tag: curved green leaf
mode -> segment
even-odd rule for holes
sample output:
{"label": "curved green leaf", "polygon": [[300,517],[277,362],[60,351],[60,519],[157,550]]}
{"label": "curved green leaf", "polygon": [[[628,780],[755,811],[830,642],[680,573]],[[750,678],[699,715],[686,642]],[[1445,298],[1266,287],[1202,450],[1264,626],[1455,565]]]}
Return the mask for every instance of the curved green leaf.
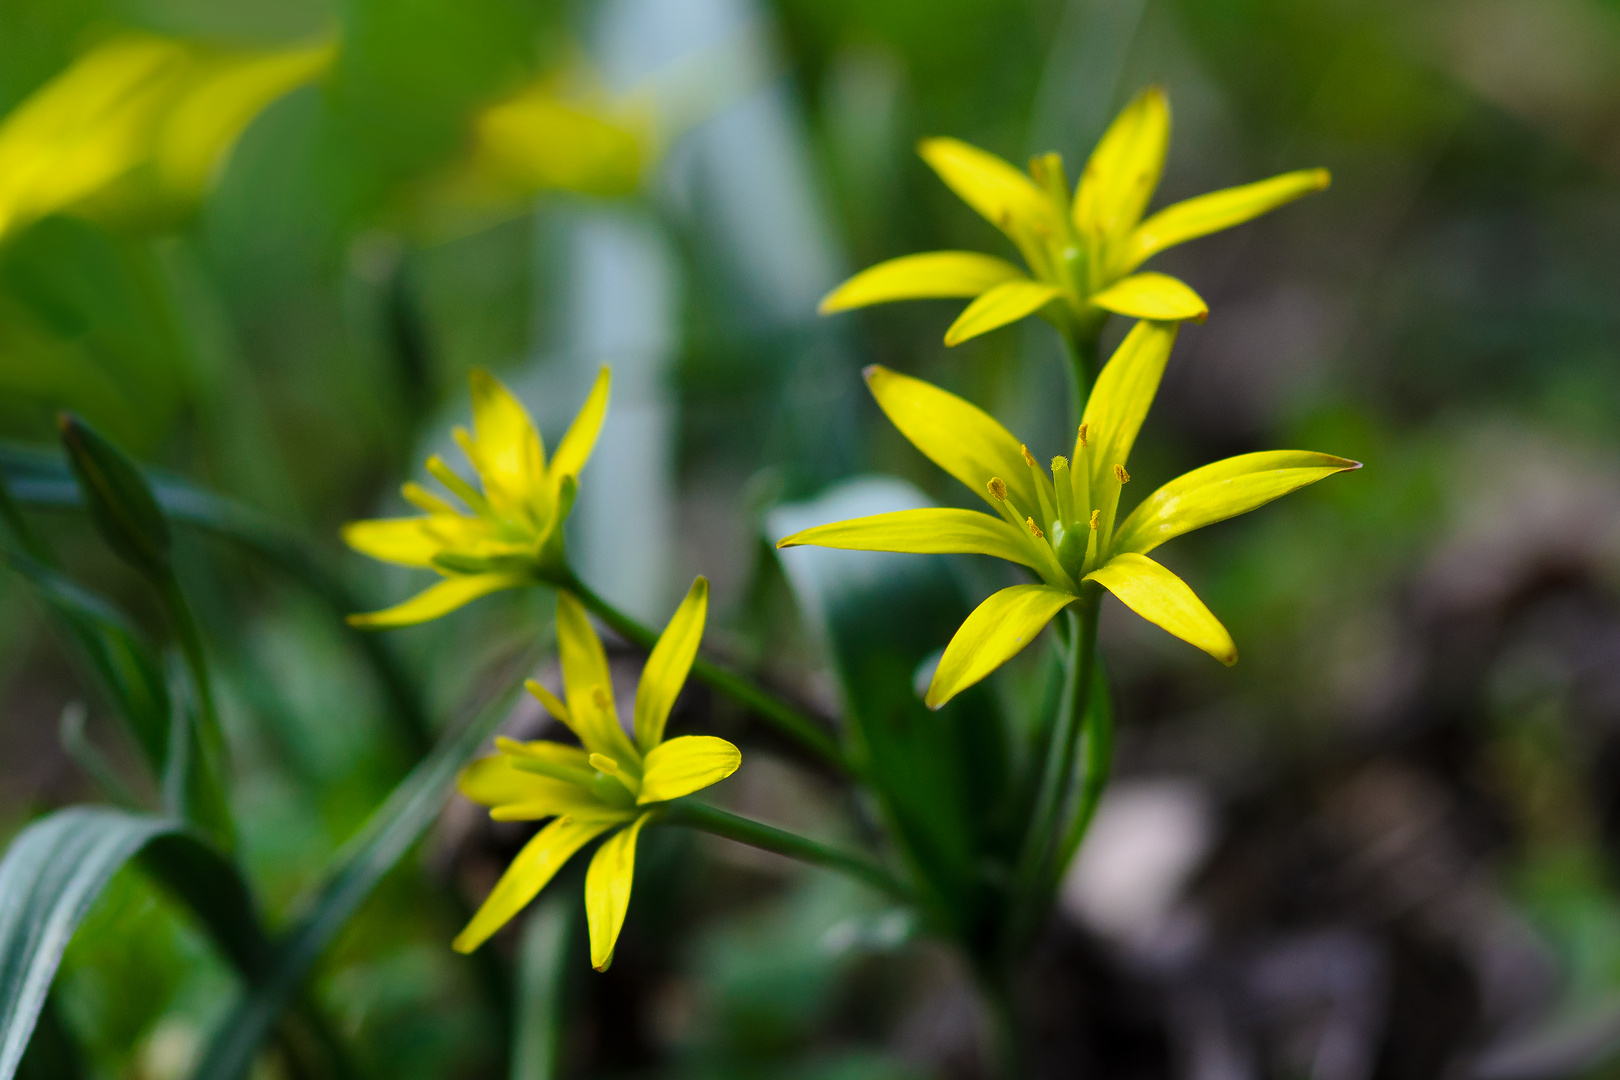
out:
{"label": "curved green leaf", "polygon": [[250,979],[264,970],[269,953],[248,893],[233,867],[184,825],[175,820],[100,807],[70,807],[37,820],[19,833],[0,862],[0,1080],[11,1080],[22,1057],[69,939],[110,878],[131,859],[140,854],[143,864],[197,914],[224,954]]}
{"label": "curved green leaf", "polygon": [[[298,534],[260,512],[156,471],[147,470],[144,475],[161,509],[171,522],[182,523],[238,544],[293,579],[327,603],[340,619],[353,612],[371,608],[369,601],[354,594]],[[17,502],[34,507],[78,508],[84,502],[65,462],[54,453],[11,444],[0,446],[0,471]],[[354,638],[387,696],[401,736],[416,755],[425,754],[431,745],[431,729],[412,683],[381,636],[358,632]]]}

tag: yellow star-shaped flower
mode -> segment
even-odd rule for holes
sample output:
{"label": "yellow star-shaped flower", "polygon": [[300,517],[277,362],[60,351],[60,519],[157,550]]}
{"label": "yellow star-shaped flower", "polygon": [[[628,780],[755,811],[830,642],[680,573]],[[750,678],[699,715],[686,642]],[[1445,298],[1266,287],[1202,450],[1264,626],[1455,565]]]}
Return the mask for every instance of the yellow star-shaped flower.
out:
{"label": "yellow star-shaped flower", "polygon": [[918,152],[952,190],[1011,239],[1022,255],[1029,273],[1000,258],[976,252],[942,251],[905,256],[878,264],[847,280],[824,299],[819,310],[826,314],[888,301],[922,298],[974,298],[946,333],[945,344],[954,345],[1037,312],[1078,339],[1094,336],[1109,311],[1134,318],[1162,320],[1204,319],[1208,309],[1201,297],[1178,279],[1154,272],[1134,272],[1151,256],[1171,246],[1240,224],[1330,183],[1325,169],[1303,170],[1185,200],[1142,219],[1162,173],[1169,136],[1169,107],[1162,90],[1150,88],[1123,110],[1094,149],[1071,199],[1060,156],[1051,153],[1032,159],[1027,176],[999,157],[952,138],[923,140]]}
{"label": "yellow star-shaped flower", "polygon": [[1359,468],[1357,462],[1316,452],[1276,451],[1243,454],[1196,469],[1162,486],[1115,526],[1121,490],[1130,479],[1126,462],[1158,386],[1178,328],[1175,322],[1140,322],[1128,335],[1099,376],[1079,428],[1072,458],[1053,457],[1049,472],[997,421],[971,404],[930,384],[875,365],[865,371],[868,385],[886,415],[918,449],[989,503],[996,516],[964,509],[930,508],[895,512],[815,527],[779,540],[778,548],[807,544],[836,548],[901,552],[988,554],[1023,565],[1036,573],[1043,583],[1017,585],[995,592],[970,614],[946,647],[925,697],[935,709],[1019,653],[1063,608],[1107,589],[1138,614],[1229,665],[1237,659],[1231,635],[1183,581],[1146,554],[1177,535],[1247,512],[1336,472]]}
{"label": "yellow star-shaped flower", "polygon": [[468,798],[491,807],[492,818],[505,821],[550,820],[521,851],[453,945],[460,952],[471,952],[515,916],[584,845],[605,833],[610,834],[592,858],[586,877],[585,896],[593,967],[603,971],[609,964],[630,900],[639,831],[656,815],[659,804],[703,789],[732,774],[740,764],[740,751],[727,740],[705,735],[664,739],[665,724],[695,656],[703,632],[708,594],[708,582],[699,576],[660,637],[643,670],[634,705],[633,738],[624,731],[615,709],[606,654],[582,607],[567,591],[558,594],[557,625],[566,704],[531,680],[527,686],[550,713],[577,736],[581,746],[545,741],[498,740],[499,753],[476,762],[463,772],[458,786]]}
{"label": "yellow star-shaped flower", "polygon": [[608,404],[611,371],[603,367],[587,399],[548,464],[540,434],[519,401],[489,373],[476,369],[471,376],[474,433],[457,427],[455,437],[480,478],[482,490],[476,489],[436,456],[429,458],[426,468],[466,506],[468,513],[411,481],[402,487],[403,497],[425,512],[424,516],[352,522],[343,529],[343,538],[353,549],[383,561],[435,570],[445,579],[403,603],[382,611],[349,616],[352,625],[369,628],[396,627],[430,621],[494,591],[541,582],[547,571],[565,568],[562,526],[573,504],[579,474],[594,447]]}

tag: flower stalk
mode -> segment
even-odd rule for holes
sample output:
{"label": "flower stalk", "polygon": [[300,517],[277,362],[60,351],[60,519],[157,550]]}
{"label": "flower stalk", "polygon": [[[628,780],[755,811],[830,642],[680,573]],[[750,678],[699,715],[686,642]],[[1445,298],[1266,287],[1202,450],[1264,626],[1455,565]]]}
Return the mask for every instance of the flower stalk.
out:
{"label": "flower stalk", "polygon": [[709,805],[688,799],[672,803],[663,811],[662,823],[689,827],[806,863],[838,871],[874,887],[903,903],[916,903],[914,891],[876,863],[863,856],[838,850],[794,833],[724,811]]}

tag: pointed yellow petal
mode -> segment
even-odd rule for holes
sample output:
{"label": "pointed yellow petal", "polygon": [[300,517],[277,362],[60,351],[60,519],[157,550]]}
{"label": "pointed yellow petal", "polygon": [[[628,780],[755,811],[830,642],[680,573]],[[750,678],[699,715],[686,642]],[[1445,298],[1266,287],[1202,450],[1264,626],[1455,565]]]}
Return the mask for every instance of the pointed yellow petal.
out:
{"label": "pointed yellow petal", "polygon": [[452,576],[398,605],[378,612],[350,615],[347,620],[351,626],[368,629],[392,628],[418,624],[440,617],[490,593],[532,584],[532,580],[527,575],[504,573],[487,573]]}
{"label": "pointed yellow petal", "polygon": [[484,482],[485,490],[492,504],[503,509],[516,507],[529,501],[538,482],[544,463],[543,443],[525,408],[499,381],[484,369],[474,369],[470,376],[473,415],[476,438],[474,465]]}
{"label": "pointed yellow petal", "polygon": [[[1089,444],[1086,453],[1090,466],[1093,493],[1101,490],[1104,483],[1117,483],[1113,466],[1126,464],[1136,436],[1156,394],[1179,324],[1142,320],[1130,332],[1100,373],[1088,401],[1082,426],[1088,429]],[[1093,506],[1100,501],[1093,494]]]}
{"label": "pointed yellow petal", "polygon": [[1301,451],[1267,451],[1236,456],[1196,469],[1164,485],[1136,507],[1117,532],[1113,550],[1144,554],[1176,536],[1249,511],[1337,472],[1360,468],[1360,463],[1326,454]]}
{"label": "pointed yellow petal", "polygon": [[625,918],[633,884],[636,846],[640,831],[651,815],[643,814],[604,842],[592,859],[586,876],[585,899],[593,969],[605,971],[612,961],[613,952]]}
{"label": "pointed yellow petal", "polygon": [[647,660],[638,687],[634,710],[635,742],[645,755],[662,742],[666,721],[683,686],[698,649],[704,629],[709,588],[706,578],[699,576],[658,639]]}
{"label": "pointed yellow petal", "polygon": [[609,402],[611,379],[611,370],[604,364],[587,398],[572,424],[559,444],[550,467],[550,475],[555,483],[565,476],[577,477],[589,458],[599,434]]}
{"label": "pointed yellow petal", "polygon": [[1237,661],[1236,647],[1229,633],[1190,588],[1177,575],[1145,556],[1133,552],[1116,556],[1086,578],[1100,583],[1140,616],[1179,638],[1203,650],[1227,666]]}
{"label": "pointed yellow petal", "polygon": [[925,700],[928,708],[937,709],[963,690],[977,683],[1024,648],[1063,608],[1076,599],[1072,593],[1042,585],[1018,585],[994,593],[970,613],[947,646],[936,670]]}
{"label": "pointed yellow petal", "polygon": [[0,236],[24,223],[72,205],[106,188],[147,158],[154,121],[180,87],[193,62],[191,52],[175,41],[146,35],[122,36],[95,48],[21,102],[0,121]]}
{"label": "pointed yellow petal", "polygon": [[[573,794],[570,784],[517,769],[501,753],[476,760],[463,769],[457,780],[458,790],[468,799],[486,806],[496,806],[554,800],[560,806]],[[550,813],[557,814],[566,811],[558,808]]]}
{"label": "pointed yellow petal", "polygon": [[1160,179],[1168,143],[1170,122],[1167,99],[1158,87],[1145,90],[1118,115],[1095,148],[1083,172],[1073,205],[1074,223],[1081,232],[1111,239],[1124,236],[1140,219]]}
{"label": "pointed yellow petal", "polygon": [[264,108],[293,89],[311,81],[330,66],[337,52],[333,44],[313,47],[224,56],[202,64],[183,95],[170,107],[154,140],[154,169],[170,195],[191,200],[201,197],[218,173],[238,137]]}
{"label": "pointed yellow petal", "polygon": [[1017,530],[1004,520],[979,512],[953,508],[923,508],[879,514],[810,528],[778,541],[777,548],[810,545],[840,549],[930,554],[986,554],[1039,570]]}
{"label": "pointed yellow petal", "polygon": [[645,804],[675,799],[705,788],[731,775],[740,765],[740,751],[727,740],[711,736],[683,736],[661,743],[648,753],[642,791],[637,803]]}
{"label": "pointed yellow petal", "polygon": [[596,820],[583,821],[563,816],[539,831],[518,854],[478,911],[451,945],[457,952],[468,953],[473,951],[519,912],[545,885],[578,849],[612,826],[613,822]]}
{"label": "pointed yellow petal", "polygon": [[363,520],[349,523],[342,528],[342,539],[353,549],[370,557],[395,564],[425,568],[432,565],[432,557],[443,550],[444,542],[428,530],[429,518],[404,518]]}
{"label": "pointed yellow petal", "polygon": [[888,418],[919,450],[996,509],[985,487],[993,476],[1002,478],[1020,514],[1033,514],[1039,503],[1019,442],[991,416],[961,398],[921,380],[906,376],[875,364],[864,371],[869,388]]}
{"label": "pointed yellow petal", "polygon": [[1028,231],[1050,228],[1050,208],[1041,191],[1028,176],[997,156],[955,139],[930,137],[919,144],[919,154],[955,193],[994,225],[1010,234],[1018,228]]}
{"label": "pointed yellow petal", "polygon": [[559,650],[569,713],[575,722],[577,733],[588,750],[622,761],[640,764],[640,754],[634,749],[619,723],[612,697],[611,675],[605,651],[582,605],[572,594],[559,590],[556,615]]}
{"label": "pointed yellow petal", "polygon": [[1114,313],[1138,319],[1169,321],[1190,320],[1202,323],[1208,314],[1208,306],[1195,291],[1176,278],[1153,272],[1145,272],[1123,278],[1108,288],[1090,297],[1089,302]]}
{"label": "pointed yellow petal", "polygon": [[944,341],[947,346],[952,346],[1023,318],[1037,311],[1047,303],[1058,298],[1062,293],[1055,287],[1021,278],[1003,283],[982,294],[967,307],[947,331]]}
{"label": "pointed yellow petal", "polygon": [[1004,282],[1025,278],[1024,272],[1004,260],[975,252],[941,251],[906,256],[879,263],[855,275],[827,295],[818,307],[819,313],[826,314],[896,300],[929,298],[974,297]]}
{"label": "pointed yellow petal", "polygon": [[1238,225],[1305,195],[1327,188],[1331,178],[1327,169],[1310,169],[1293,172],[1250,184],[1222,190],[1176,203],[1154,214],[1134,230],[1121,254],[1116,272],[1128,272],[1156,253],[1174,245]]}

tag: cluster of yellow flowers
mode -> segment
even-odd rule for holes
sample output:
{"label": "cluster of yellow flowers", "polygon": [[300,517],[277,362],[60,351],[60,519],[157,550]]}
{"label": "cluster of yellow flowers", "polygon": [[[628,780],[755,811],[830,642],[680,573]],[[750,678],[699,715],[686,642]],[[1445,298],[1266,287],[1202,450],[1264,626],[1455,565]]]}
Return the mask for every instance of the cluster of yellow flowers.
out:
{"label": "cluster of yellow flowers", "polygon": [[[944,389],[879,366],[866,369],[867,384],[886,415],[920,451],[987,503],[992,513],[953,508],[916,509],[817,526],[778,543],[896,552],[986,554],[1027,567],[1041,580],[996,591],[970,614],[946,647],[925,698],[936,709],[1010,659],[1070,604],[1094,607],[1106,589],[1139,615],[1230,665],[1237,657],[1232,637],[1186,583],[1147,554],[1178,535],[1248,511],[1358,463],[1326,454],[1288,450],[1245,454],[1204,466],[1167,483],[1118,521],[1131,450],[1161,381],[1181,320],[1203,320],[1208,308],[1192,289],[1174,278],[1136,268],[1168,246],[1243,222],[1328,183],[1326,171],[1306,170],[1188,200],[1143,218],[1163,167],[1169,132],[1169,112],[1162,93],[1150,89],[1124,109],[1094,151],[1071,198],[1057,155],[1035,158],[1027,176],[995,156],[953,140],[928,140],[920,151],[948,185],[1007,235],[1023,254],[1029,274],[996,257],[970,252],[938,252],[895,259],[858,274],[826,297],[824,312],[915,297],[975,297],[945,336],[950,345],[1037,312],[1070,337],[1095,337],[1109,312],[1139,319],[1095,381],[1069,455],[1043,464],[993,417]],[[662,803],[713,784],[736,770],[741,756],[732,744],[709,736],[663,740],[664,723],[697,653],[708,589],[700,577],[651,652],[637,695],[632,739],[615,714],[604,652],[580,604],[568,591],[562,528],[608,404],[609,375],[605,369],[549,464],[541,437],[520,403],[486,372],[472,375],[473,433],[455,432],[482,485],[476,489],[436,457],[427,467],[463,504],[460,508],[412,483],[403,493],[425,516],[353,523],[344,534],[350,546],[381,560],[435,570],[444,580],[395,608],[353,618],[358,626],[387,627],[426,621],[496,590],[545,582],[560,586],[557,619],[566,704],[533,682],[529,687],[582,744],[506,742],[463,774],[461,790],[503,820],[553,819],[520,854],[455,945],[474,949],[527,903],[579,847],[612,830],[592,860],[585,885],[594,965],[609,962],[629,898],[637,836]]]}

